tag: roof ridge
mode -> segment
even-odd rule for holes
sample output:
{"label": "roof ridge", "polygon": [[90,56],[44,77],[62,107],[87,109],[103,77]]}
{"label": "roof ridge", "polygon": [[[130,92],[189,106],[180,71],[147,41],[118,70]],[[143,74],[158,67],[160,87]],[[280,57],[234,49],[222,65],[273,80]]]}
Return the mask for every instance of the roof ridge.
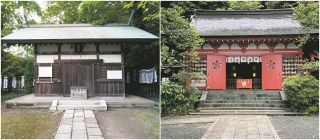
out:
{"label": "roof ridge", "polygon": [[195,15],[268,15],[285,14],[293,14],[293,10],[289,8],[285,8],[287,9],[268,9],[250,10],[218,10],[200,9],[195,9]]}

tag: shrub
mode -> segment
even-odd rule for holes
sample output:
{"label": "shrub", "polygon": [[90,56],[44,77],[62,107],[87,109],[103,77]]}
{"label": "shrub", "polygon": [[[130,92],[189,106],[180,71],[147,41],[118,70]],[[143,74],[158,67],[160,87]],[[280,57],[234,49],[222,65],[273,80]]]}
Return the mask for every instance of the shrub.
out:
{"label": "shrub", "polygon": [[198,103],[199,99],[199,91],[195,88],[191,87],[193,88],[187,89],[191,92],[188,95],[186,87],[173,82],[163,82],[161,88],[161,107],[162,113],[161,111],[162,116],[171,114],[172,115],[180,115],[187,114],[193,111]]}
{"label": "shrub", "polygon": [[319,99],[319,84],[318,86],[319,81],[313,77],[311,76],[290,76],[284,81],[285,92],[288,99],[289,108],[293,111],[298,112],[303,112],[309,114],[316,114],[318,113],[319,105],[318,103]]}

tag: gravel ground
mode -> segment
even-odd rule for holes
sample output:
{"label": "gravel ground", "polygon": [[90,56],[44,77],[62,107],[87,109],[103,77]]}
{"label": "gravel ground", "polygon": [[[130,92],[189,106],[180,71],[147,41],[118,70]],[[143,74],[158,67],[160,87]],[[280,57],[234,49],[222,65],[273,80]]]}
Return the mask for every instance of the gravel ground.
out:
{"label": "gravel ground", "polygon": [[319,116],[269,116],[270,119],[273,125],[281,139],[319,139]]}
{"label": "gravel ground", "polygon": [[213,124],[211,123],[195,123],[193,124],[182,124],[166,125],[162,124],[161,127],[161,138],[164,139],[201,139],[201,138],[205,133],[208,128]]}
{"label": "gravel ground", "polygon": [[106,111],[95,112],[95,115],[103,134],[106,139],[159,139],[159,110],[152,108],[118,108],[116,109],[110,109]]}

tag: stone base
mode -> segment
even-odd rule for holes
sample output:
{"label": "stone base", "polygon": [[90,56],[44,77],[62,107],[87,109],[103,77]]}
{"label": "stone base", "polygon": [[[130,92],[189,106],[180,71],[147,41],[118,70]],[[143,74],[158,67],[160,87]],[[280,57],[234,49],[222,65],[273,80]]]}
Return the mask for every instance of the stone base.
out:
{"label": "stone base", "polygon": [[53,100],[52,105],[50,108],[50,111],[63,110],[107,110],[107,105],[105,100],[101,100],[91,101],[87,100],[67,101],[67,100],[65,101]]}

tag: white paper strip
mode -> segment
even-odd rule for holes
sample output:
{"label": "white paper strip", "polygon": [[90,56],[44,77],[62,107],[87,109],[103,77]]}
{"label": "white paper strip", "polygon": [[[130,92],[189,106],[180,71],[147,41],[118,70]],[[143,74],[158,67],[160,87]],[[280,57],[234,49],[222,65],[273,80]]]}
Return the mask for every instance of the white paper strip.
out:
{"label": "white paper strip", "polygon": [[226,62],[230,63],[233,63],[234,61],[234,57],[228,57],[228,61]]}
{"label": "white paper strip", "polygon": [[241,57],[241,62],[247,62],[247,58],[244,56],[245,57]]}

